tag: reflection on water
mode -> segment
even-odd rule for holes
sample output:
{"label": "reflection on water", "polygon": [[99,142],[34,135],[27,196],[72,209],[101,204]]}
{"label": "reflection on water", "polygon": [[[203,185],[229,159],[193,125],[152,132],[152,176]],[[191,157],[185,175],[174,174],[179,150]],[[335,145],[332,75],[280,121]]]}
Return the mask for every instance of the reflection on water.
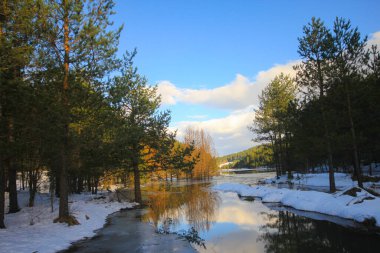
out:
{"label": "reflection on water", "polygon": [[[181,186],[161,185],[152,186],[146,189],[150,204],[147,213],[143,216],[143,220],[154,224],[159,233],[176,233],[191,242],[199,252],[320,252],[374,252],[370,249],[380,248],[380,239],[378,235],[360,232],[355,229],[342,226],[324,220],[324,215],[319,215],[318,220],[301,216],[287,210],[280,209],[276,210],[269,206],[265,205],[258,200],[250,201],[241,200],[235,193],[212,192],[209,188],[210,184],[205,183]],[[217,181],[225,181],[220,177]]]}
{"label": "reflection on water", "polygon": [[262,226],[261,234],[258,240],[265,244],[265,252],[352,252],[373,252],[380,247],[379,235],[362,233],[348,229],[330,222],[323,222],[314,220],[296,215],[287,211],[280,211],[275,214],[264,214],[271,222]]}
{"label": "reflection on water", "polygon": [[214,177],[213,180],[215,183],[238,183],[245,184],[249,185],[258,184],[259,180],[265,178],[270,178],[275,176],[276,174],[272,172],[259,173],[253,172],[247,171],[249,172],[241,173],[237,173],[239,174],[233,173],[225,175],[219,176]]}
{"label": "reflection on water", "polygon": [[[180,239],[189,241],[198,252],[238,253],[245,252],[264,252],[273,253],[304,252],[308,253],[327,252],[377,252],[380,247],[380,236],[375,234],[369,234],[357,229],[344,227],[355,223],[325,215],[288,209],[278,205],[265,205],[259,200],[251,199],[245,200],[239,198],[236,193],[213,192],[209,189],[211,185],[223,182],[257,182],[259,175],[251,174],[244,178],[240,173],[235,178],[221,176],[216,178],[210,183],[194,183],[154,184],[144,187],[144,196],[148,201],[149,207],[143,210],[134,210],[119,212],[111,216],[107,226],[101,230],[96,238],[77,244],[66,252],[80,252],[84,253],[109,252],[192,252],[192,248]],[[156,233],[152,228],[148,223],[154,224]]]}
{"label": "reflection on water", "polygon": [[143,220],[151,222],[155,225],[155,227],[163,232],[176,232],[180,230],[193,228],[197,231],[208,231],[215,220],[215,214],[220,200],[217,193],[211,191],[208,187],[211,183],[204,183],[200,184],[192,184],[181,186],[166,184],[148,186],[144,191],[148,199],[149,206],[147,214],[143,216]]}

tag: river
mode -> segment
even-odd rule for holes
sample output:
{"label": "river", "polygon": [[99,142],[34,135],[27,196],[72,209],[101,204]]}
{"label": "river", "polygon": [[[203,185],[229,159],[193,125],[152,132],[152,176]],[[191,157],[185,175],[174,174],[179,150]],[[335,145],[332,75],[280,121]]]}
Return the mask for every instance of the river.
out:
{"label": "river", "polygon": [[106,226],[98,232],[96,237],[76,243],[66,252],[202,252],[231,252],[235,253],[246,252],[304,252],[308,253],[317,252],[374,252],[380,248],[380,235],[366,231],[366,229],[351,221],[314,213],[298,211],[278,205],[263,204],[259,199],[242,199],[235,193],[216,192],[211,190],[212,185],[227,182],[254,184],[261,178],[271,175],[267,173],[253,173],[249,172],[245,174],[232,174],[216,177],[208,182],[179,182],[170,184],[164,183],[146,185],[143,189],[144,198],[150,203],[147,208],[121,211],[110,216]]}

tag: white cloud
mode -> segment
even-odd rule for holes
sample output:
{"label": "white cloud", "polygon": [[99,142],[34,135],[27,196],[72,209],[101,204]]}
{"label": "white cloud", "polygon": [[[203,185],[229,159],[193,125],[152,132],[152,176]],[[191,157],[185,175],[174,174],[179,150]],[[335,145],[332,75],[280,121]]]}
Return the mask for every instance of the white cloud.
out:
{"label": "white cloud", "polygon": [[178,139],[182,140],[185,131],[187,127],[192,127],[198,129],[203,129],[209,133],[213,139],[214,143],[219,155],[222,155],[240,151],[253,146],[253,142],[251,140],[253,136],[251,132],[248,130],[247,126],[252,124],[254,116],[253,106],[249,106],[242,110],[232,112],[231,114],[225,117],[212,119],[201,121],[185,121],[177,122],[172,128],[173,130],[178,129],[177,136]]}
{"label": "white cloud", "polygon": [[299,62],[297,61],[293,61],[283,65],[276,65],[268,70],[259,72],[254,81],[252,81],[248,78],[240,74],[237,74],[235,79],[230,83],[226,84],[226,85],[211,89],[187,89],[179,88],[169,81],[161,81],[158,85],[158,91],[162,97],[162,103],[173,105],[179,102],[190,104],[194,104],[210,106],[217,108],[232,110],[241,109],[253,104],[258,105],[258,96],[262,90],[274,77],[282,72],[286,74],[294,75],[293,66]]}
{"label": "white cloud", "polygon": [[[253,135],[247,127],[253,123],[254,116],[253,108],[258,105],[258,96],[266,85],[277,75],[282,72],[294,76],[295,72],[292,67],[301,61],[292,61],[286,64],[276,65],[268,70],[261,71],[251,80],[243,75],[237,74],[235,79],[230,83],[223,86],[211,89],[204,88],[200,89],[187,89],[179,88],[169,81],[163,81],[159,83],[158,90],[162,97],[162,103],[173,105],[178,103],[194,104],[215,107],[221,109],[226,109],[231,113],[225,117],[204,120],[203,115],[189,115],[188,118],[195,120],[183,121],[174,123],[173,129],[178,129],[178,138],[181,139],[186,128],[189,127],[201,128],[207,131],[212,136],[215,146],[218,151],[219,155],[228,154],[246,149],[255,145],[252,141]],[[368,45],[377,45],[380,49],[380,31],[374,33],[369,36]]]}
{"label": "white cloud", "polygon": [[379,31],[377,32],[376,32],[370,35],[369,38],[368,43],[366,43],[370,46],[371,45],[377,45],[379,50],[380,48],[379,49],[380,45],[380,31]]}
{"label": "white cloud", "polygon": [[161,100],[162,104],[174,105],[176,102],[175,97],[179,96],[180,95],[180,91],[173,84],[168,81],[161,81],[158,86],[157,91],[161,96]]}
{"label": "white cloud", "polygon": [[[223,109],[235,110],[246,107],[253,104],[258,105],[258,95],[260,95],[262,90],[274,77],[282,72],[294,76],[295,72],[293,68],[294,65],[299,63],[301,61],[292,61],[285,64],[279,64],[274,66],[268,70],[260,71],[253,80],[238,73],[233,81],[225,85],[211,89],[204,88],[200,89],[191,89],[179,88],[174,84],[169,81],[161,81],[158,85],[158,91],[162,97],[162,103],[165,104],[173,105],[179,102],[190,104],[196,104],[210,106]],[[368,46],[377,44],[380,49],[380,31],[379,31],[369,35]]]}
{"label": "white cloud", "polygon": [[242,75],[238,74],[232,82],[223,86],[211,89],[182,89],[177,87],[169,81],[163,81],[159,83],[158,90],[161,94],[163,103],[172,105],[179,103],[194,104],[213,107],[221,109],[225,109],[230,113],[225,117],[204,120],[202,115],[187,116],[191,120],[187,121],[175,122],[171,128],[174,130],[178,129],[177,138],[181,140],[187,127],[203,129],[209,133],[213,139],[218,155],[222,155],[240,151],[249,148],[255,144],[251,141],[254,135],[248,130],[248,126],[253,123],[254,115],[254,109],[258,104],[258,96],[264,88],[274,77],[282,72],[294,76],[295,72],[292,67],[299,61],[293,61],[286,64],[280,65],[276,65],[268,70],[259,72],[253,81]]}
{"label": "white cloud", "polygon": [[[253,229],[258,225],[262,224],[263,220],[260,215],[253,215],[253,214],[252,210],[246,210],[241,208],[241,206],[228,206],[224,208],[219,212],[218,222],[221,222],[232,223],[240,225],[241,227],[245,227],[249,229]],[[230,215],[233,214],[235,215]]]}

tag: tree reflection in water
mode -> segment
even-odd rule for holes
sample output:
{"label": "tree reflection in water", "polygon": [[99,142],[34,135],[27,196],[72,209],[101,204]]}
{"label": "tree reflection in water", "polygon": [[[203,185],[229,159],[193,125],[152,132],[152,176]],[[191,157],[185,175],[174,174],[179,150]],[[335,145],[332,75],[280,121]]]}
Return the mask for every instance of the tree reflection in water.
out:
{"label": "tree reflection in water", "polygon": [[342,227],[331,222],[314,220],[296,215],[288,211],[279,211],[278,214],[266,214],[268,219],[268,223],[261,227],[261,236],[257,239],[265,244],[266,252],[270,253],[274,252],[278,253],[293,252],[305,252],[309,253],[316,252],[373,252],[380,248],[380,244],[379,237],[375,235],[370,235]]}
{"label": "tree reflection in water", "polygon": [[198,245],[198,246],[202,246],[205,250],[206,249],[205,240],[199,236],[199,234],[197,230],[196,231],[194,227],[192,227],[186,231],[184,231],[180,233],[178,233],[180,238],[184,239],[190,242],[190,243],[194,243]]}
{"label": "tree reflection in water", "polygon": [[204,183],[200,184],[191,184],[182,186],[178,186],[173,184],[157,184],[151,185],[145,189],[149,207],[147,214],[143,216],[143,220],[146,221],[152,222],[156,228],[162,230],[161,232],[174,232],[179,224],[184,222],[189,225],[189,230],[190,232],[192,227],[196,232],[208,231],[215,220],[215,213],[218,208],[220,200],[217,193],[210,191],[207,187],[209,183]]}

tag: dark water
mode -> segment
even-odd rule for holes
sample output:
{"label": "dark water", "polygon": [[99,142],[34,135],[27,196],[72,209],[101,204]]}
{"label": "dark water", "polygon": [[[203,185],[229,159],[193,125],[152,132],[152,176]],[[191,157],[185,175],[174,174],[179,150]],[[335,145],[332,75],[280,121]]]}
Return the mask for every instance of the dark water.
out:
{"label": "dark water", "polygon": [[[308,253],[317,252],[377,252],[380,248],[380,236],[374,233],[369,233],[359,227],[355,223],[342,219],[284,208],[278,205],[265,205],[258,200],[247,200],[241,199],[234,193],[213,192],[209,189],[212,185],[228,181],[254,183],[261,175],[248,174],[244,177],[219,177],[208,183],[184,184],[172,184],[150,185],[144,189],[145,198],[150,201],[149,207],[144,210],[121,212],[110,218],[110,223],[102,230],[97,238],[77,245],[71,252],[191,252],[183,244],[187,239],[198,252],[304,252]],[[156,236],[162,242],[168,242],[155,245],[154,240],[149,242],[143,240]],[[108,246],[99,251],[99,245]],[[144,228],[135,225],[140,223]],[[132,240],[134,248],[130,246]]]}

